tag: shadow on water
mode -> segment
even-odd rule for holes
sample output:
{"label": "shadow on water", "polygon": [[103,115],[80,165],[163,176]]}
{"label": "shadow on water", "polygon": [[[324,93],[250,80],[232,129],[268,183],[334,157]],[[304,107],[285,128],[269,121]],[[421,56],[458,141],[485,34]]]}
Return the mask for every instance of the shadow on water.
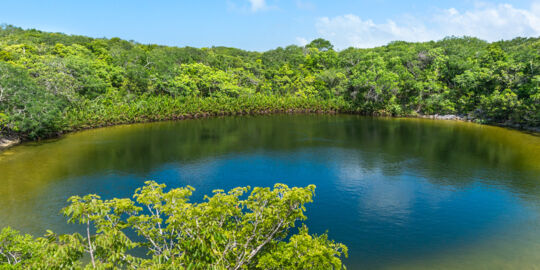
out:
{"label": "shadow on water", "polygon": [[[348,245],[350,249],[349,266],[375,268],[422,267],[423,258],[433,266],[442,263],[459,267],[440,254],[451,254],[473,267],[476,260],[459,253],[482,254],[510,254],[516,245],[523,247],[540,245],[540,237],[524,236],[538,232],[538,199],[540,195],[540,137],[506,129],[460,122],[418,119],[373,118],[347,115],[335,116],[315,115],[278,115],[270,116],[232,117],[121,126],[80,132],[46,143],[22,145],[0,153],[0,226],[9,225],[29,233],[40,234],[47,228],[62,232],[73,230],[58,213],[70,195],[96,193],[106,198],[128,196],[148,178],[174,186],[191,185],[198,188],[193,200],[199,200],[213,189],[249,185],[270,186],[277,182],[297,185],[317,184],[316,200],[308,209],[308,224],[313,232],[321,233],[329,228],[331,237]],[[525,263],[539,263],[532,254]],[[516,229],[524,233],[515,236]]]}

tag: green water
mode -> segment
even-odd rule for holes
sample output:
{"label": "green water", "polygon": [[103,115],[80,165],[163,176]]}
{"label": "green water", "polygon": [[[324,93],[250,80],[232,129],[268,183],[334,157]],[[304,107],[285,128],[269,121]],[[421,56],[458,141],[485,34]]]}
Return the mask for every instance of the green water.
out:
{"label": "green water", "polygon": [[58,214],[69,195],[97,193],[107,198],[128,196],[148,178],[172,186],[193,185],[197,190],[194,199],[199,200],[213,189],[241,186],[271,186],[277,181],[293,186],[317,185],[315,202],[308,206],[308,224],[311,232],[320,233],[328,229],[330,237],[347,245],[351,254],[345,261],[349,268],[388,269],[540,269],[540,137],[513,130],[461,122],[412,119],[371,118],[345,115],[332,116],[316,115],[277,115],[250,117],[231,117],[131,125],[91,130],[68,135],[58,140],[20,145],[0,153],[0,226],[8,226],[40,236],[47,228],[59,232],[69,232],[80,228],[65,223],[65,218]]}

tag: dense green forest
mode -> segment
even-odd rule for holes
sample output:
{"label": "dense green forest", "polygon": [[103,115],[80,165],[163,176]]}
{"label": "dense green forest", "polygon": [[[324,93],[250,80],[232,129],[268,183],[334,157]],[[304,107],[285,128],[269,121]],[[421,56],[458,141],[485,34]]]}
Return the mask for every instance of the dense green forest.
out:
{"label": "dense green forest", "polygon": [[16,136],[25,139],[45,138],[73,130],[116,124],[213,115],[283,112],[345,112],[372,115],[410,116],[440,114],[456,114],[483,123],[508,125],[522,127],[540,127],[540,38],[520,38],[490,43],[471,37],[449,37],[439,41],[413,43],[397,41],[381,47],[366,49],[349,48],[337,52],[329,41],[318,39],[303,47],[293,45],[264,52],[253,52],[224,47],[201,48],[146,45],[117,38],[101,39],[23,29],[4,24],[0,29],[0,133],[4,136]]}

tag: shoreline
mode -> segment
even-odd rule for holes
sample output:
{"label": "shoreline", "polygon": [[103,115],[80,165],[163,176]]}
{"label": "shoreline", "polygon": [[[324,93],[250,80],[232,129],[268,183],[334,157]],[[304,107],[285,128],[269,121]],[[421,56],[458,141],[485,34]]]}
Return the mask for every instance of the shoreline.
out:
{"label": "shoreline", "polygon": [[[48,138],[42,138],[45,139],[59,138],[63,135],[80,131],[123,125],[169,121],[178,121],[190,119],[201,119],[214,117],[229,116],[258,115],[296,114],[321,114],[332,115],[339,114],[358,115],[378,117],[384,117],[381,115],[372,115],[350,112],[329,111],[305,109],[291,109],[287,110],[265,110],[249,112],[244,111],[235,113],[202,113],[182,115],[157,119],[139,118],[139,121],[135,121],[115,123],[110,123],[101,125],[85,127],[75,128]],[[511,129],[536,135],[540,135],[540,127],[536,127],[522,126],[514,124],[494,123],[488,123],[476,122],[477,118],[469,118],[465,116],[453,115],[436,115],[419,115],[397,116],[389,116],[392,118],[410,118],[438,120],[469,122],[481,125],[493,126]],[[20,144],[24,142],[37,141],[40,140],[24,140],[19,137],[0,137],[0,153],[3,151]]]}
{"label": "shoreline", "polygon": [[21,143],[21,139],[17,137],[14,138],[10,138],[0,137],[0,152]]}
{"label": "shoreline", "polygon": [[[450,120],[475,123],[482,125],[494,126],[499,127],[511,129],[524,132],[533,133],[540,133],[540,127],[522,126],[518,124],[506,123],[484,122],[480,119],[476,118],[470,118],[466,116],[454,115],[440,115],[436,114],[434,115],[427,115],[407,116],[404,117],[408,118],[417,118],[437,120]],[[480,121],[474,121],[478,119]]]}

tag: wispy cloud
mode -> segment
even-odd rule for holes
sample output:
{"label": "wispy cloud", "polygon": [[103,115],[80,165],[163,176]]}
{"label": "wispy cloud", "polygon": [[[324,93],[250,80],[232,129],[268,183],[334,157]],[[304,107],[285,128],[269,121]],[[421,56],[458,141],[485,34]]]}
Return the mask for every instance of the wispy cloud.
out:
{"label": "wispy cloud", "polygon": [[240,1],[232,0],[227,0],[226,2],[229,10],[232,11],[243,13],[254,13],[262,11],[271,10],[276,9],[276,6],[269,5],[266,0],[244,0]]}
{"label": "wispy cloud", "polygon": [[250,3],[250,9],[252,12],[256,12],[258,11],[267,9],[268,7],[265,0],[248,0]]}
{"label": "wispy cloud", "polygon": [[472,36],[491,41],[503,39],[509,39],[519,36],[540,36],[540,2],[536,2],[528,9],[520,9],[508,4],[491,5],[487,4],[476,5],[474,9],[461,11],[454,8],[442,10],[422,21],[410,16],[404,16],[398,20],[388,20],[382,23],[377,23],[370,19],[363,19],[356,15],[351,14],[333,17],[323,17],[318,19],[315,26],[319,35],[333,42],[337,48],[343,49],[350,46],[359,47],[371,47],[383,45],[395,40],[414,41],[421,41],[434,40],[453,35],[458,36]]}
{"label": "wispy cloud", "polygon": [[304,46],[308,44],[309,42],[306,38],[302,37],[296,37],[296,44],[302,46]]}

